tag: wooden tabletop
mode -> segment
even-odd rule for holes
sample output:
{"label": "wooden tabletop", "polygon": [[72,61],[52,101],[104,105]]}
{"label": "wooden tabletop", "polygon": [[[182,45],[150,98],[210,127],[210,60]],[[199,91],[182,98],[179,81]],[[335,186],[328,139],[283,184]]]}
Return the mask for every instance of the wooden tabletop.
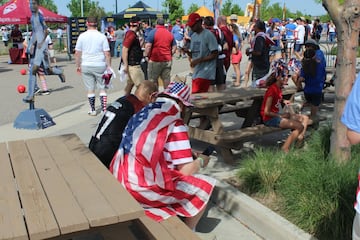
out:
{"label": "wooden tabletop", "polygon": [[[266,90],[266,88],[241,88],[237,89],[231,88],[232,89],[227,89],[223,91],[217,92],[200,93],[192,94],[192,99],[191,101],[195,108],[205,108],[217,106],[221,106],[227,104],[233,104],[238,102],[250,100],[263,97]],[[282,90],[284,95],[294,94],[296,92],[296,88],[291,87],[287,87]]]}
{"label": "wooden tabletop", "polygon": [[129,221],[145,215],[142,208],[110,173],[95,156],[80,140],[75,134],[33,139],[22,141],[14,141],[0,144],[0,194],[1,198],[0,205],[0,239],[44,239],[91,229],[97,227]]}

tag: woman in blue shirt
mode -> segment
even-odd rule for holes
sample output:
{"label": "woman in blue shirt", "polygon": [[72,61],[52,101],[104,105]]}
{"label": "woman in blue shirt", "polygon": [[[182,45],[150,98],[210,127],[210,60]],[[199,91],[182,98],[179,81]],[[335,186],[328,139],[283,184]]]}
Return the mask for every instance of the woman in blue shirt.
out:
{"label": "woman in blue shirt", "polygon": [[302,61],[302,67],[300,75],[299,82],[304,81],[305,85],[304,86],[304,94],[306,101],[306,103],[310,105],[311,111],[310,118],[314,120],[316,118],[317,114],[322,98],[322,92],[324,84],[326,77],[326,69],[325,71],[326,65],[325,60],[322,54],[316,52],[319,51],[322,53],[320,49],[316,50],[312,47],[307,47],[304,53],[304,57]]}

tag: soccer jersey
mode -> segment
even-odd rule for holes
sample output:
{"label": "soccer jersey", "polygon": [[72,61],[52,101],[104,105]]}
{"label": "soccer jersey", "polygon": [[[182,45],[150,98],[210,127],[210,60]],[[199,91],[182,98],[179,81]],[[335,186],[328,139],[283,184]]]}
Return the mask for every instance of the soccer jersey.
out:
{"label": "soccer jersey", "polygon": [[121,144],[111,163],[110,170],[113,174],[122,184],[133,197],[143,206],[147,215],[156,221],[160,221],[174,215],[189,217],[194,216],[200,212],[206,205],[214,188],[215,180],[209,177],[201,175],[194,175],[186,176],[176,169],[176,165],[192,162],[193,160],[187,129],[180,115],[181,111],[180,107],[174,100],[167,98],[158,98],[156,102],[148,105],[131,118],[125,130]]}
{"label": "soccer jersey", "polygon": [[95,133],[91,138],[89,145],[90,150],[97,156],[106,167],[109,167],[112,159],[120,144],[122,137],[123,132],[128,122],[132,115],[140,110],[144,105],[136,96],[132,95],[128,95],[118,99],[110,105],[101,120]]}

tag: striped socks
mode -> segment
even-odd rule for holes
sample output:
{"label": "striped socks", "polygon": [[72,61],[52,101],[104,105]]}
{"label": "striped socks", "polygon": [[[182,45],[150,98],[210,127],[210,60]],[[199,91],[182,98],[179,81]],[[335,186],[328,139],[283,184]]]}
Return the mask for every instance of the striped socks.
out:
{"label": "striped socks", "polygon": [[95,94],[89,94],[87,95],[90,106],[91,107],[91,111],[95,111]]}
{"label": "striped socks", "polygon": [[103,113],[104,112],[106,112],[107,106],[107,94],[105,93],[100,93],[100,100]]}

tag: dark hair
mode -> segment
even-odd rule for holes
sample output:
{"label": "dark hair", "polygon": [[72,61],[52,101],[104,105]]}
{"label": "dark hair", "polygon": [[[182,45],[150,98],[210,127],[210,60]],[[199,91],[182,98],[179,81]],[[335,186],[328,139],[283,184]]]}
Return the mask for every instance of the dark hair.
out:
{"label": "dark hair", "polygon": [[272,72],[268,77],[266,80],[266,87],[269,87],[270,86],[277,81],[276,74],[275,72]]}
{"label": "dark hair", "polygon": [[203,22],[205,26],[214,26],[215,22],[214,23],[214,18],[212,16],[208,16],[204,18]]}
{"label": "dark hair", "polygon": [[265,25],[264,21],[260,20],[257,20],[255,24],[255,28],[256,27],[260,30],[265,31],[266,27],[265,29]]}
{"label": "dark hair", "polygon": [[316,77],[317,63],[315,56],[316,52],[314,49],[310,48],[309,48],[305,50],[303,59],[302,60],[302,67],[304,71],[305,75],[309,75],[312,77]]}

